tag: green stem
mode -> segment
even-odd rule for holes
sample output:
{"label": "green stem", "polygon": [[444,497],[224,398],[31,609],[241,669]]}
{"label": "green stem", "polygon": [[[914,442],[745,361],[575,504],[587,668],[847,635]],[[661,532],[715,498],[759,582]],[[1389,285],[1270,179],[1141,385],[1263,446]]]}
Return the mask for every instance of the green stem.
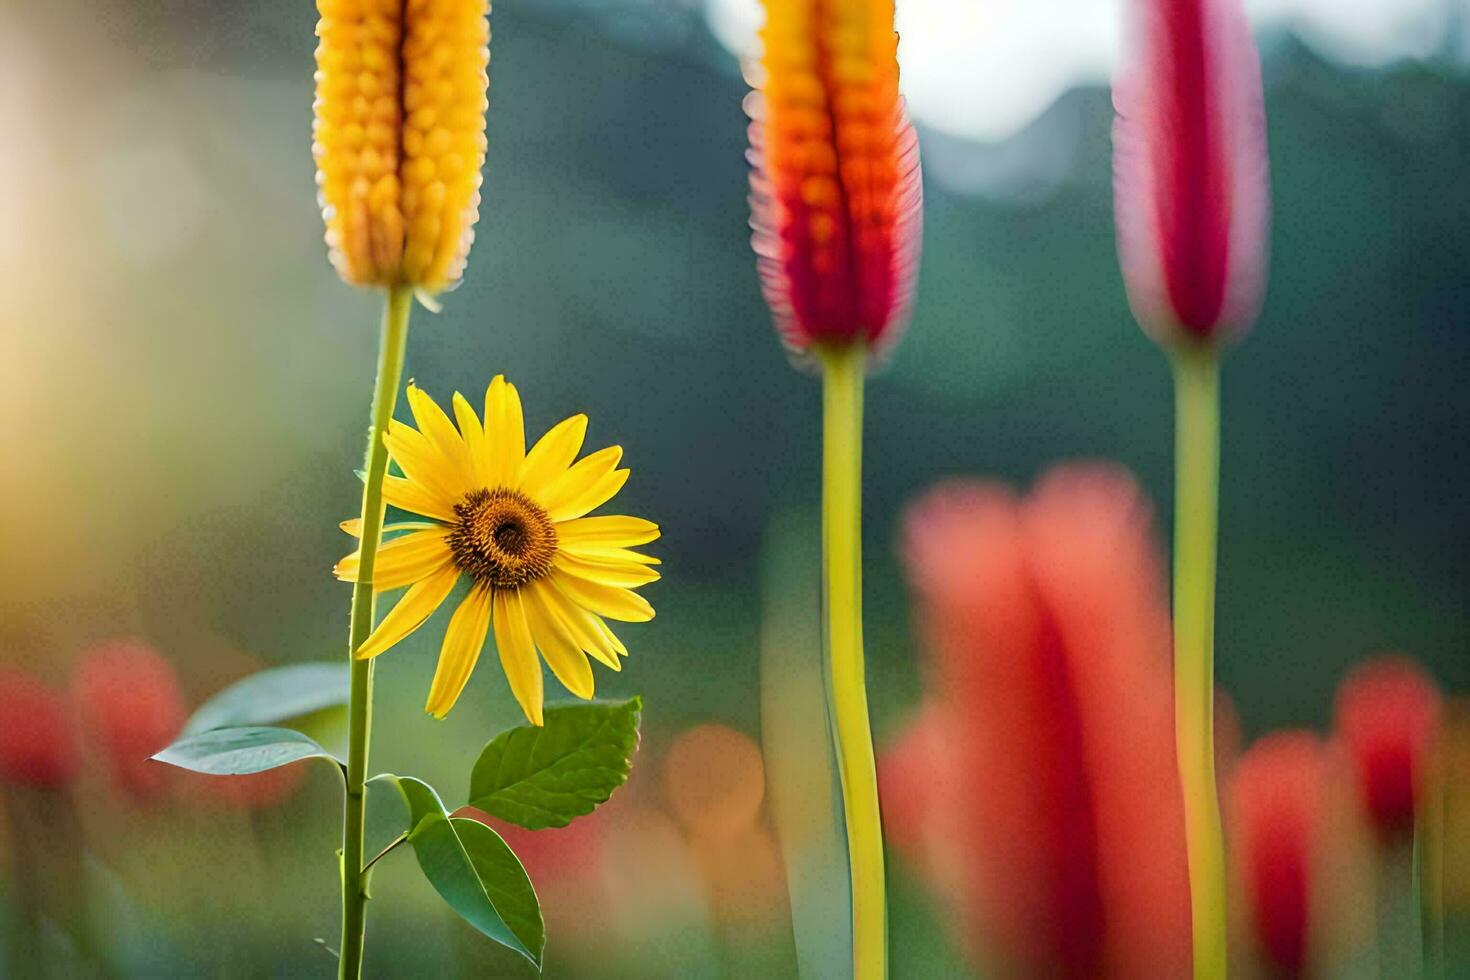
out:
{"label": "green stem", "polygon": [[1223,843],[1214,764],[1213,729],[1214,675],[1213,659],[1219,460],[1219,356],[1213,348],[1181,347],[1173,355],[1176,396],[1176,483],[1174,557],[1175,726],[1178,762],[1184,805],[1191,896],[1194,980],[1224,980],[1226,973],[1226,917]]}
{"label": "green stem", "polygon": [[824,386],[823,495],[824,646],[827,658],[827,692],[844,808],[852,889],[853,971],[854,980],[882,980],[886,975],[887,947],[884,860],[874,755],[865,686],[861,601],[861,449],[865,349],[856,345],[822,351]]}
{"label": "green stem", "polygon": [[1381,845],[1376,856],[1375,906],[1376,936],[1380,977],[1414,980],[1425,975],[1422,951],[1422,925],[1416,876],[1416,844],[1413,838]]}
{"label": "green stem", "polygon": [[339,979],[356,980],[362,973],[368,879],[363,861],[365,806],[365,788],[371,720],[373,660],[358,660],[351,656],[371,634],[374,617],[373,575],[384,517],[382,490],[389,458],[383,437],[394,412],[403,367],[413,292],[409,286],[395,286],[387,293],[372,408],[361,515],[361,558],[353,590],[348,650],[350,663],[349,734],[341,872],[343,904],[339,967]]}

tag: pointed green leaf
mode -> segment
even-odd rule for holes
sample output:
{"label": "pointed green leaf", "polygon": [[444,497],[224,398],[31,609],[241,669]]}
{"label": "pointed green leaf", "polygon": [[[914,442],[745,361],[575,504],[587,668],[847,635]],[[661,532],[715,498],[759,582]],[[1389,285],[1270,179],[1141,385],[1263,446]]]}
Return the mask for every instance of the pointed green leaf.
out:
{"label": "pointed green leaf", "polygon": [[533,829],[565,826],[574,818],[591,812],[627,779],[638,743],[641,697],[621,702],[598,702],[555,705],[545,708],[543,727],[525,725],[501,733],[484,748],[471,773],[471,806],[522,827]]}
{"label": "pointed green leaf", "polygon": [[262,671],[247,677],[217,693],[198,708],[186,723],[183,734],[191,735],[222,727],[275,725],[346,705],[349,692],[349,666],[345,661],[340,663],[323,662],[298,664]]}
{"label": "pointed green leaf", "polygon": [[415,778],[387,775],[374,778],[393,782],[401,792],[409,810],[408,837],[424,876],[451,908],[484,935],[522,955],[539,968],[544,944],[544,926],[535,890],[516,856],[493,829],[465,817],[451,819],[438,794],[427,784]]}
{"label": "pointed green leaf", "polygon": [[154,755],[153,759],[193,771],[215,775],[240,775],[260,772],[309,758],[319,757],[335,762],[332,756],[312,739],[291,729],[271,727],[241,727],[217,729],[182,738]]}

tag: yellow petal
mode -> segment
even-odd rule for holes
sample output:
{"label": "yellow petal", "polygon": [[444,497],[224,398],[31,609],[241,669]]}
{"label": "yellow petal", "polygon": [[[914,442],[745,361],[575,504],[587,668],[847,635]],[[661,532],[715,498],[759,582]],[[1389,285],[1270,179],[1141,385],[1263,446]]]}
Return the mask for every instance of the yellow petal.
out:
{"label": "yellow petal", "polygon": [[555,517],[553,511],[601,480],[614,471],[622,456],[622,447],[614,446],[593,453],[578,461],[559,476],[545,484],[535,496],[536,502],[552,516],[553,520],[570,520]]}
{"label": "yellow petal", "polygon": [[488,469],[488,484],[491,488],[510,485],[517,476],[525,457],[524,440],[524,424],[521,403],[516,388],[505,380],[503,375],[497,375],[487,388],[484,427],[487,447]]}
{"label": "yellow petal", "polygon": [[558,542],[558,548],[568,554],[591,561],[600,562],[631,563],[653,566],[662,564],[661,559],[624,548],[610,548]]}
{"label": "yellow petal", "polygon": [[575,459],[582,446],[585,437],[588,421],[585,415],[579,414],[566,419],[547,432],[528,453],[520,470],[518,486],[533,498],[544,484],[565,472]]}
{"label": "yellow petal", "polygon": [[410,512],[450,523],[459,520],[453,509],[455,501],[405,478],[390,475],[385,477],[383,489],[384,500],[387,504]]}
{"label": "yellow petal", "polygon": [[[453,559],[452,552],[446,540],[449,529],[439,525],[430,525],[427,529],[414,532],[382,542],[377,554],[373,577],[374,589],[378,592],[399,588],[428,577]],[[345,581],[356,581],[359,568],[360,549],[343,558],[334,569],[336,576]]]}
{"label": "yellow petal", "polygon": [[489,590],[478,587],[473,588],[457,608],[448,625],[425,710],[436,718],[443,718],[454,705],[465,687],[481,652],[488,632],[491,618],[491,596]]}
{"label": "yellow petal", "polygon": [[548,510],[548,514],[556,522],[581,516],[605,503],[617,494],[625,484],[630,474],[629,469],[618,469],[609,473],[596,482],[587,487],[579,494],[563,501],[555,510]]}
{"label": "yellow petal", "polygon": [[501,589],[494,592],[493,627],[501,664],[512,692],[529,721],[536,726],[542,726],[543,684],[539,661],[526,617],[523,601],[518,591]]}
{"label": "yellow petal", "polygon": [[431,491],[451,504],[459,500],[470,488],[462,467],[458,462],[445,456],[425,435],[396,420],[390,423],[384,441],[392,458],[407,478]]}
{"label": "yellow petal", "polygon": [[559,550],[554,559],[554,566],[566,573],[591,582],[622,588],[634,588],[656,581],[661,577],[659,573],[643,564],[619,561],[591,560]]}
{"label": "yellow petal", "polygon": [[479,418],[466,398],[457,391],[453,397],[453,407],[462,437],[465,443],[469,464],[472,470],[473,480],[477,487],[488,487],[488,471],[489,465],[485,434]]}
{"label": "yellow petal", "polygon": [[[402,531],[428,529],[437,525],[427,522],[398,522],[384,525],[381,530],[385,534]],[[339,528],[346,533],[356,538],[361,538],[362,522],[360,518],[353,518],[339,523]]]}
{"label": "yellow petal", "polygon": [[593,547],[627,548],[651,542],[660,537],[660,527],[653,522],[634,517],[620,515],[575,518],[558,524],[557,529],[559,542],[565,545],[575,544]]}
{"label": "yellow petal", "polygon": [[648,602],[637,594],[627,589],[602,585],[557,570],[552,573],[552,579],[567,597],[584,608],[609,618],[626,622],[643,622],[654,618],[654,610]]}
{"label": "yellow petal", "polygon": [[614,652],[625,657],[629,655],[626,647],[601,617],[589,613],[595,626],[606,644],[611,647]]}
{"label": "yellow petal", "polygon": [[379,654],[390,648],[422,625],[444,601],[452,590],[459,576],[459,569],[451,563],[429,577],[418,582],[409,589],[355,653],[357,659],[365,659]]}
{"label": "yellow petal", "polygon": [[411,382],[407,388],[407,399],[420,432],[435,449],[444,465],[455,472],[457,485],[468,488],[475,482],[475,474],[470,462],[464,439],[444,411],[433,399]]}
{"label": "yellow petal", "polygon": [[556,677],[569,692],[584,700],[591,699],[594,693],[594,679],[592,670],[586,656],[546,603],[544,596],[544,583],[537,582],[523,588],[524,606],[531,632],[536,644]]}
{"label": "yellow petal", "polygon": [[621,666],[615,648],[607,643],[603,634],[595,624],[600,618],[579,606],[558,589],[553,580],[547,579],[538,583],[541,597],[548,612],[581,649],[615,671],[621,671]]}

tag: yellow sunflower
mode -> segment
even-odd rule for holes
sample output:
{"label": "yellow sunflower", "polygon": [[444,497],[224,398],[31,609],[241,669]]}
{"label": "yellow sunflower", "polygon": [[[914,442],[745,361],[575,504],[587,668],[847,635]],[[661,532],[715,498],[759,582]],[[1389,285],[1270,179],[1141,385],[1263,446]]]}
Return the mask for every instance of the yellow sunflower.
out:
{"label": "yellow sunflower", "polygon": [[[642,622],[654,617],[652,606],[632,589],[657,580],[656,559],[631,549],[659,538],[657,524],[629,516],[584,516],[614,497],[630,474],[619,467],[621,447],[609,447],[577,460],[586,433],[587,417],[578,413],[555,426],[526,452],[521,402],[515,387],[497,375],[487,389],[483,424],[468,401],[457,392],[452,399],[457,426],[429,396],[410,383],[406,394],[418,429],[394,420],[384,438],[391,457],[404,474],[385,478],[384,501],[428,520],[388,525],[375,563],[375,592],[410,587],[354,655],[365,659],[384,652],[423,624],[451,593],[462,574],[472,585],[449,621],[425,710],[440,719],[452,708],[466,684],[492,625],[501,663],[512,692],[532,724],[542,725],[543,685],[537,649],[559,681],[577,697],[590,699],[595,687],[588,655],[617,671],[627,650],[605,621]],[[355,551],[336,564],[336,576],[354,581],[361,553]],[[346,532],[360,536],[359,520],[343,523]]]}

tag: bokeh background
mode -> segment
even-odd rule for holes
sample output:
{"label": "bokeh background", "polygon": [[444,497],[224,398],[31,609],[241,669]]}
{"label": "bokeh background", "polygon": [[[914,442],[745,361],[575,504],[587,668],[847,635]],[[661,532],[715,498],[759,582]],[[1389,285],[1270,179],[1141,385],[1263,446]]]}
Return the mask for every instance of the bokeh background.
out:
{"label": "bokeh background", "polygon": [[[815,674],[819,385],[788,367],[760,298],[748,244],[742,64],[759,12],[738,0],[503,0],[494,11],[484,215],[463,286],[413,323],[406,373],[440,399],[504,372],[521,388],[532,435],[577,410],[592,416],[589,444],[622,443],[634,472],[619,509],[660,521],[666,578],[649,591],[659,618],[625,633],[634,654],[623,674],[598,673],[599,693],[646,697],[645,738],[630,785],[592,834],[541,848],[551,976],[792,976],[792,920],[839,943],[841,908],[818,883],[841,879],[822,771],[792,773],[798,740],[823,731],[818,701],[802,702]],[[304,0],[10,3],[0,6],[0,432],[0,659],[60,687],[88,649],[121,637],[148,643],[173,665],[189,705],[257,667],[339,656],[349,591],[328,573],[349,542],[335,524],[354,513],[380,300],[342,285],[326,263],[309,154],[314,7]],[[1217,667],[1249,737],[1282,725],[1326,726],[1338,678],[1364,655],[1389,648],[1414,654],[1449,693],[1470,694],[1470,330],[1470,13],[1456,0],[1262,1],[1251,6],[1265,63],[1274,206],[1270,284],[1261,320],[1226,369]],[[907,337],[869,390],[865,486],[869,690],[880,743],[908,720],[921,680],[894,533],[906,502],[947,474],[981,474],[1024,486],[1058,460],[1105,457],[1133,471],[1155,502],[1161,549],[1170,517],[1171,395],[1166,362],[1131,321],[1113,253],[1108,74],[1117,57],[1119,4],[1100,0],[898,0],[905,77],[925,156],[926,228],[916,311]],[[337,928],[337,792],[328,773],[307,767],[285,801],[247,810],[189,792],[147,805],[118,798],[95,773],[80,788],[90,901],[104,904],[121,964],[136,975],[326,975]],[[459,799],[480,744],[519,715],[490,660],[446,723],[420,715],[444,616],[380,661],[373,769],[417,773]],[[376,975],[527,973],[444,909],[402,854],[379,870],[368,959]],[[951,976],[965,969],[929,901],[899,862],[893,873],[895,975]],[[780,817],[764,798],[766,775],[814,786],[807,808]],[[775,830],[778,819],[812,830],[798,867]]]}

